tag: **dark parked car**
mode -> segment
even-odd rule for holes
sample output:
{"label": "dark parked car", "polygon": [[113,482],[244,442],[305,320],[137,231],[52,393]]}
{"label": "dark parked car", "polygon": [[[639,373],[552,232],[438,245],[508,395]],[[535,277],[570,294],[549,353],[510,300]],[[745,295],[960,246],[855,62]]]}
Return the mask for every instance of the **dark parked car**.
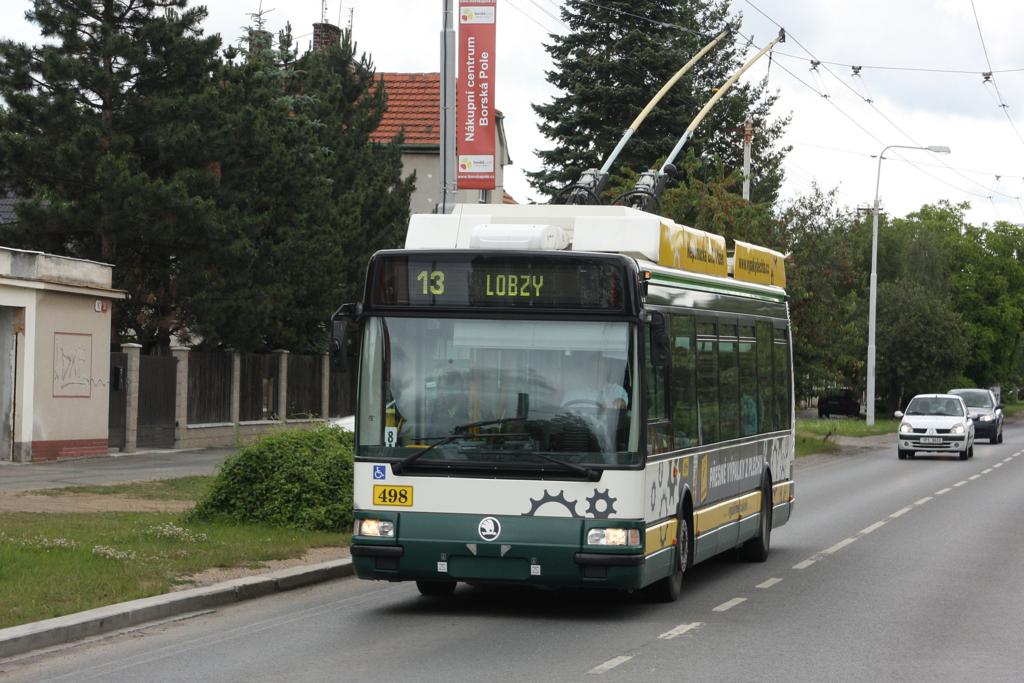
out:
{"label": "dark parked car", "polygon": [[1002,404],[997,403],[993,392],[987,389],[964,389],[951,389],[950,394],[959,395],[966,403],[970,417],[975,427],[975,433],[978,438],[989,438],[991,444],[1002,443],[1003,439],[1003,417]]}
{"label": "dark parked car", "polygon": [[829,417],[833,415],[845,415],[856,417],[860,416],[860,408],[859,397],[851,390],[844,390],[823,396],[818,398],[818,410],[819,418]]}

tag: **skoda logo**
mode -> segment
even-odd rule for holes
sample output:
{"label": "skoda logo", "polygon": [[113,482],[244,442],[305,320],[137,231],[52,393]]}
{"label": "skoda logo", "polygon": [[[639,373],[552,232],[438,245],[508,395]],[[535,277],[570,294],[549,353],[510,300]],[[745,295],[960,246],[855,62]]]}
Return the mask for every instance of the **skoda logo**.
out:
{"label": "skoda logo", "polygon": [[492,541],[497,539],[501,532],[501,526],[499,521],[493,517],[485,517],[478,523],[478,532],[481,538],[485,541]]}

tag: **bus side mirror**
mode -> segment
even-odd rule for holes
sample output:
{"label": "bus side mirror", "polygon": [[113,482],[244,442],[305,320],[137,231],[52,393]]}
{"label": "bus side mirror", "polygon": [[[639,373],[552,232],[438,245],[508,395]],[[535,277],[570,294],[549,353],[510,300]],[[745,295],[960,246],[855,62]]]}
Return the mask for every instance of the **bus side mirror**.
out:
{"label": "bus side mirror", "polygon": [[669,365],[671,361],[671,343],[668,328],[668,316],[660,311],[653,311],[651,315],[650,327],[652,343],[651,348],[652,357],[651,362],[654,367],[665,367]]}
{"label": "bus side mirror", "polygon": [[354,337],[355,332],[358,328],[357,320],[362,308],[359,304],[347,304],[342,306],[332,319],[332,331],[330,345],[330,358],[332,367],[337,371],[343,373],[349,371],[350,361],[355,355],[357,346]]}

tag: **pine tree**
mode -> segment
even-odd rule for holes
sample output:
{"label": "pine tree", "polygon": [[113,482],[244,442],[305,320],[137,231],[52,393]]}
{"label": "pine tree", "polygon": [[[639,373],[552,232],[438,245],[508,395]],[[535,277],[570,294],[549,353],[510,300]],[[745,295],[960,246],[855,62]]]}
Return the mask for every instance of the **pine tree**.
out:
{"label": "pine tree", "polygon": [[241,348],[280,347],[303,351],[325,348],[325,321],[341,302],[359,299],[368,258],[377,249],[399,246],[407,222],[413,178],[403,179],[399,145],[371,143],[370,135],[379,124],[384,108],[384,92],[376,86],[372,63],[366,55],[359,56],[348,32],[343,34],[341,45],[324,52],[295,57],[290,27],[281,32],[277,48],[249,51],[239,63],[227,59],[216,79],[216,131],[211,149],[218,161],[219,185],[216,196],[225,251],[223,261],[198,274],[189,287],[194,294],[190,327],[208,341]]}
{"label": "pine tree", "polygon": [[129,291],[130,299],[117,307],[117,326],[145,344],[166,344],[176,327],[180,305],[175,279],[185,266],[203,267],[192,261],[209,253],[204,240],[216,216],[211,196],[215,181],[203,143],[204,97],[220,38],[202,36],[203,7],[187,9],[185,0],[36,0],[26,18],[38,25],[46,43],[33,47],[11,41],[0,42],[0,96],[7,106],[0,111],[0,161],[5,183],[26,201],[18,206],[19,223],[2,236],[4,243],[115,264],[114,285]]}
{"label": "pine tree", "polygon": [[[528,175],[534,188],[550,196],[577,179],[584,169],[600,167],[625,130],[647,102],[672,75],[720,31],[731,33],[672,89],[634,135],[613,169],[647,170],[666,157],[697,112],[726,78],[743,64],[746,44],[738,40],[739,17],[730,16],[728,0],[603,0],[597,4],[588,0],[565,0],[561,17],[571,32],[555,37],[547,49],[556,64],[547,79],[561,92],[549,103],[533,106],[541,121],[539,129],[555,146],[538,153],[545,167]],[[764,85],[737,84],[714,108],[686,145],[700,163],[685,164],[684,183],[690,175],[703,182],[727,176],[742,167],[742,125],[749,116],[758,129],[753,148],[752,200],[774,202],[781,180],[780,164],[784,153],[776,144],[786,122],[769,117],[774,98]]]}

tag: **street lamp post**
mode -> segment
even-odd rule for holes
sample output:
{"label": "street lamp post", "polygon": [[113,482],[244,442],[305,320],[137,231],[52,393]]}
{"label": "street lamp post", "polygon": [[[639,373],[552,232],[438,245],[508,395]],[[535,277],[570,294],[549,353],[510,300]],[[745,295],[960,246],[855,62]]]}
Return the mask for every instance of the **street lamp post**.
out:
{"label": "street lamp post", "polygon": [[935,153],[951,153],[948,146],[936,145],[926,146],[889,145],[884,147],[878,156],[878,164],[876,178],[876,190],[873,208],[872,243],[869,300],[869,321],[867,365],[867,398],[866,421],[867,425],[875,425],[875,390],[876,328],[877,274],[877,260],[879,209],[879,196],[881,163],[887,150],[894,148],[929,151]]}

